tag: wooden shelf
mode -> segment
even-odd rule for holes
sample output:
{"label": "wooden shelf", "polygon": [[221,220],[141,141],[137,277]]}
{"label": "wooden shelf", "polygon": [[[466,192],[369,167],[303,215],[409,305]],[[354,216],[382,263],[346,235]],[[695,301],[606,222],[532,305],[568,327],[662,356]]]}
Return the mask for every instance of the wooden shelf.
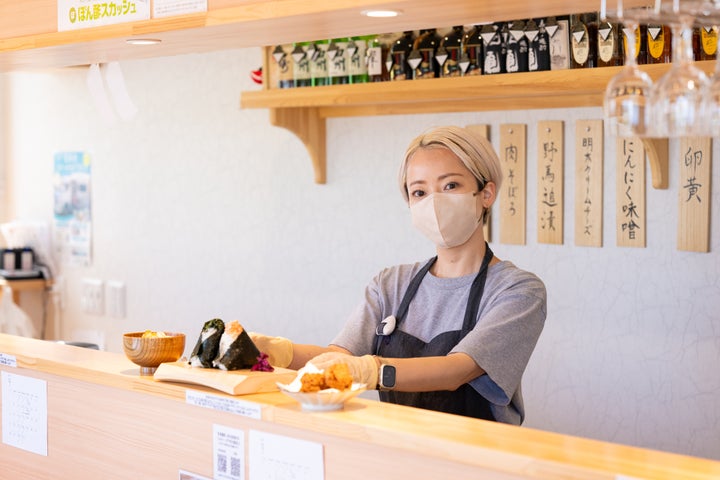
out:
{"label": "wooden shelf", "polygon": [[[325,134],[325,119],[335,117],[504,110],[545,109],[602,106],[605,89],[608,82],[622,67],[521,73],[470,77],[283,89],[270,89],[242,92],[240,102],[241,108],[269,108],[271,124],[291,130],[301,139],[308,149],[314,169],[316,183],[326,183]],[[662,142],[647,141],[654,187],[667,189],[667,171],[666,146],[663,151]],[[666,64],[642,66],[654,81],[660,78],[670,67]],[[707,61],[696,64],[707,73],[712,73],[715,61]]]}
{"label": "wooden shelf", "polygon": [[[58,16],[57,0],[24,0],[20,2],[0,2],[0,71],[89,65],[95,63],[252,47],[259,47],[300,41],[436,27],[448,27],[460,21],[466,24],[509,20],[598,10],[601,0],[544,0],[529,3],[524,0],[507,0],[500,2],[469,0],[446,0],[440,5],[434,0],[270,0],[208,0],[207,12],[161,18],[62,32],[57,32]],[[363,11],[377,8],[398,10],[402,14],[393,18],[372,18],[362,15]],[[161,40],[160,44],[141,47],[126,44],[126,40],[133,37],[151,37]],[[625,8],[650,4],[649,0],[624,0]]]}

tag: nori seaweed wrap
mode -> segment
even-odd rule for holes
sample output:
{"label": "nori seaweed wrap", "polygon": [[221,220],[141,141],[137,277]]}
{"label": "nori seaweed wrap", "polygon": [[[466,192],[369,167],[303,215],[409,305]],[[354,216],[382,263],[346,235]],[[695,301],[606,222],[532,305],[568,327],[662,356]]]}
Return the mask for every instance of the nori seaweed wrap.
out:
{"label": "nori seaweed wrap", "polygon": [[199,338],[190,356],[189,364],[194,367],[200,367],[213,368],[213,360],[217,357],[221,338],[225,330],[225,323],[220,319],[216,318],[205,322]]}
{"label": "nori seaweed wrap", "polygon": [[257,363],[260,352],[257,347],[239,322],[235,320],[228,324],[220,340],[219,350],[216,358],[213,362],[213,366],[223,370],[231,370],[248,369]]}

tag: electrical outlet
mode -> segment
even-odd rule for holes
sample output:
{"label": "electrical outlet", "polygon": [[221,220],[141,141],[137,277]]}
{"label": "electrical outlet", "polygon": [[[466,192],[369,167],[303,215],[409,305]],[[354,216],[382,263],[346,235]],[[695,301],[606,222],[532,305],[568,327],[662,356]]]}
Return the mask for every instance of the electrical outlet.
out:
{"label": "electrical outlet", "polygon": [[98,279],[86,279],[88,278],[82,280],[82,290],[81,305],[83,312],[96,315],[104,315],[104,288],[103,281]]}
{"label": "electrical outlet", "polygon": [[106,290],[107,312],[109,316],[117,318],[124,318],[126,314],[126,288],[124,283],[119,281],[108,281]]}

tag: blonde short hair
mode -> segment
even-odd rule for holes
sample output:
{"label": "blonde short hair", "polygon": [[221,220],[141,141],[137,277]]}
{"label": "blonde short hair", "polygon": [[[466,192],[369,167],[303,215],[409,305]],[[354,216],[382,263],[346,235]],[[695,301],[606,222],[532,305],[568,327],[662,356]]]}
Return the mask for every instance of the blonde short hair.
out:
{"label": "blonde short hair", "polygon": [[502,181],[502,173],[500,161],[490,142],[484,137],[467,128],[455,126],[444,126],[429,130],[415,138],[407,148],[404,159],[400,166],[398,178],[400,189],[405,201],[409,202],[409,196],[407,188],[407,173],[408,163],[412,156],[420,149],[445,148],[451,151],[476,178],[480,187],[484,187],[487,182],[493,182],[499,192]]}

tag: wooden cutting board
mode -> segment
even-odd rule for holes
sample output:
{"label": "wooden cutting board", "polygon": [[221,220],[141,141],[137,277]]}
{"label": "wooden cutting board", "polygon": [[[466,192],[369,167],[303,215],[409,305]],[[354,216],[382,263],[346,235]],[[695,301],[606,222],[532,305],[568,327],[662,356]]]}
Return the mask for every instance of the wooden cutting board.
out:
{"label": "wooden cutting board", "polygon": [[227,371],[211,368],[192,367],[185,361],[178,362],[166,363],[161,364],[154,373],[154,380],[171,381],[196,384],[205,386],[233,395],[238,395],[278,391],[277,382],[288,384],[293,381],[298,371],[275,367],[274,372],[268,372],[252,371],[248,369],[231,371]]}

